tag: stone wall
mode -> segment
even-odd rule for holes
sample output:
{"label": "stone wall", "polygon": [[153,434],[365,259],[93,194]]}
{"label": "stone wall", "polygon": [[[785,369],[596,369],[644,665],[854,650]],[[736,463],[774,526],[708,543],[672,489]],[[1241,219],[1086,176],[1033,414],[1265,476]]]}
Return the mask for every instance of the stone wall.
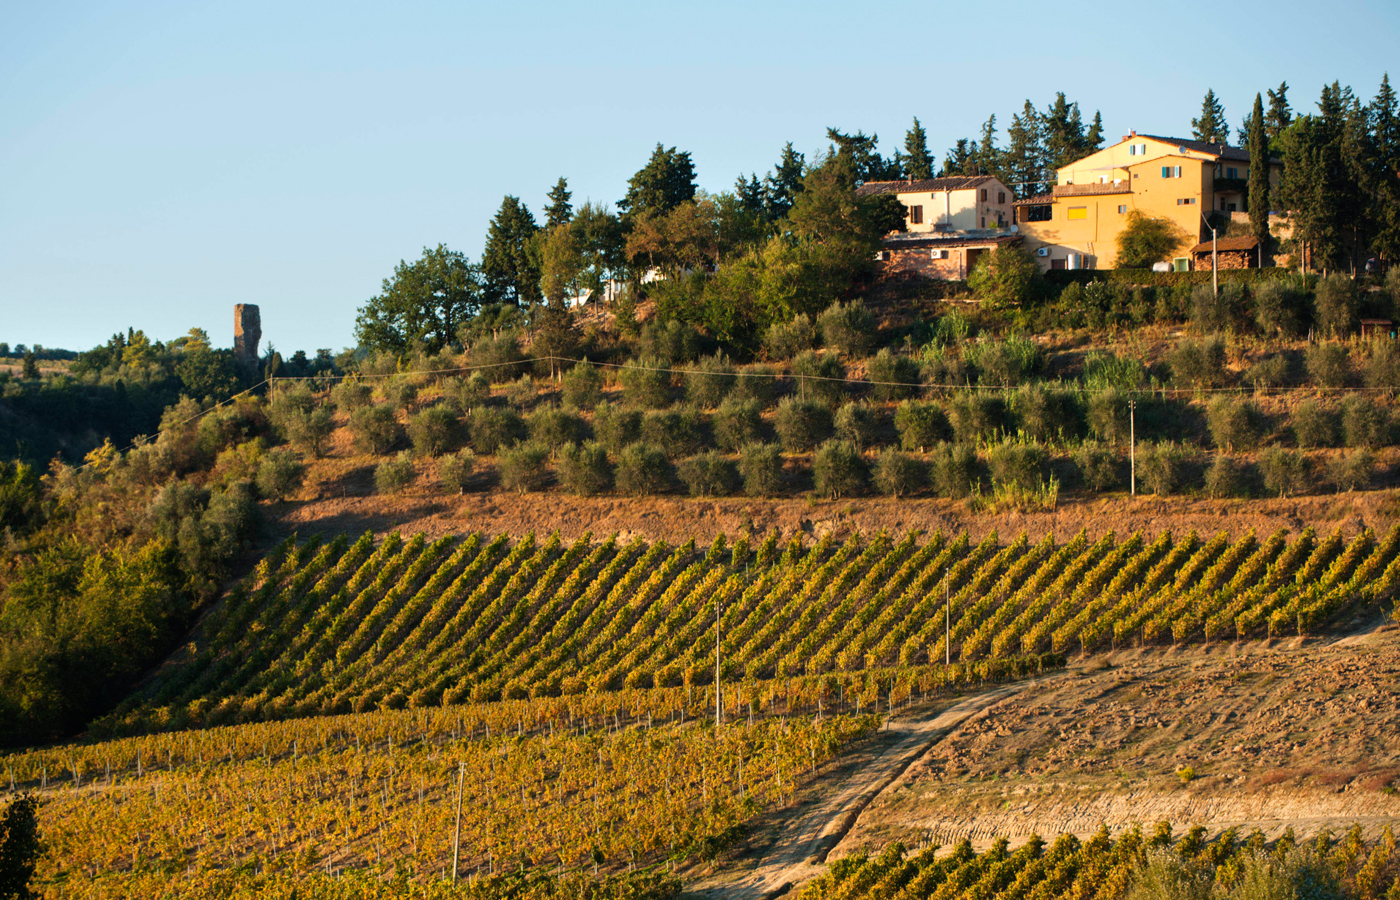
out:
{"label": "stone wall", "polygon": [[962,276],[961,268],[962,264],[961,255],[964,251],[957,249],[949,250],[949,259],[932,259],[929,248],[912,248],[887,250],[889,257],[878,265],[881,277],[914,275],[935,280],[960,280]]}

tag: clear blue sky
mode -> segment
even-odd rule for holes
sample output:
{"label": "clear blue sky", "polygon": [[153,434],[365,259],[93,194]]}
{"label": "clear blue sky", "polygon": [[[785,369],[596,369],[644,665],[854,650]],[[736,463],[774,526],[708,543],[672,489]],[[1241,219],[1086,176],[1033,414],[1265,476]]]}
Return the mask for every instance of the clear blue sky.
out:
{"label": "clear blue sky", "polygon": [[1287,79],[1294,108],[1310,111],[1322,85],[1338,79],[1369,100],[1387,69],[1400,78],[1400,5],[1393,1],[1138,4],[721,2],[697,3],[239,3],[10,3],[0,11],[0,340],[84,350],[131,325],[165,341],[202,326],[219,346],[231,345],[233,304],[260,304],[265,338],[285,352],[351,345],[354,315],[398,262],[440,242],[479,258],[488,221],[508,192],[538,211],[557,177],[567,177],[576,197],[615,202],[658,140],[692,152],[703,189],[728,190],[739,173],[769,170],[786,140],[809,155],[823,148],[826,126],[877,133],[887,154],[918,115],[939,158],[958,136],[974,136],[990,112],[1003,128],[1027,98],[1043,109],[1061,89],[1090,116],[1101,109],[1110,140],[1128,132],[1186,134],[1208,87],[1220,94],[1232,125],[1241,122],[1256,93]]}

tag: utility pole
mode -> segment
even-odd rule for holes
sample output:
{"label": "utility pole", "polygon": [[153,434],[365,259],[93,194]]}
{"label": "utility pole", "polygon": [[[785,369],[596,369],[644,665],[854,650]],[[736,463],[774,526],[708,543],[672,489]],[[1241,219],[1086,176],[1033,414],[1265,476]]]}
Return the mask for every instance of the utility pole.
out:
{"label": "utility pole", "polygon": [[457,789],[456,810],[453,846],[452,884],[455,885],[458,874],[458,867],[462,802],[465,767],[465,763],[459,763],[459,781]]}
{"label": "utility pole", "polygon": [[1129,399],[1130,421],[1130,495],[1135,496],[1135,399]]}
{"label": "utility pole", "polygon": [[1218,265],[1217,242],[1217,229],[1210,224],[1209,220],[1205,217],[1203,212],[1200,213],[1202,220],[1212,233],[1212,259],[1213,295],[1218,298]]}
{"label": "utility pole", "polygon": [[1215,228],[1212,228],[1212,266],[1213,288],[1213,295],[1218,298],[1218,273],[1217,232]]}
{"label": "utility pole", "polygon": [[716,652],[715,675],[716,699],[716,716],[715,729],[718,736],[722,717],[721,687],[720,648],[721,629],[720,622],[720,600],[716,596]]}

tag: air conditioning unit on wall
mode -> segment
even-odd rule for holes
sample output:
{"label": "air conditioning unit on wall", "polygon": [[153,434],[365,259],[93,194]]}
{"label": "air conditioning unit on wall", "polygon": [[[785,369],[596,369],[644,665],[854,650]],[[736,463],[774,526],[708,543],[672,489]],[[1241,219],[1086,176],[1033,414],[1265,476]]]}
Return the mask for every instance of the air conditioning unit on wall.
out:
{"label": "air conditioning unit on wall", "polygon": [[1046,247],[1040,247],[1035,252],[1037,257],[1048,257],[1050,254],[1050,248]]}
{"label": "air conditioning unit on wall", "polygon": [[949,251],[945,249],[933,249],[931,252],[931,258],[940,260],[943,259],[949,259],[950,255]]}

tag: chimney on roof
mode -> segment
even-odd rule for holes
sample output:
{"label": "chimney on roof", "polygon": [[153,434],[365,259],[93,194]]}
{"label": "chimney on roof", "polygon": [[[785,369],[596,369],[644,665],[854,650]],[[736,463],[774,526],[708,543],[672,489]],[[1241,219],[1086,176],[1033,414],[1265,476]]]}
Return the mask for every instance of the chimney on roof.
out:
{"label": "chimney on roof", "polygon": [[1132,130],[1129,135],[1123,136],[1122,141],[1128,141],[1135,137],[1136,137],[1136,131]]}

